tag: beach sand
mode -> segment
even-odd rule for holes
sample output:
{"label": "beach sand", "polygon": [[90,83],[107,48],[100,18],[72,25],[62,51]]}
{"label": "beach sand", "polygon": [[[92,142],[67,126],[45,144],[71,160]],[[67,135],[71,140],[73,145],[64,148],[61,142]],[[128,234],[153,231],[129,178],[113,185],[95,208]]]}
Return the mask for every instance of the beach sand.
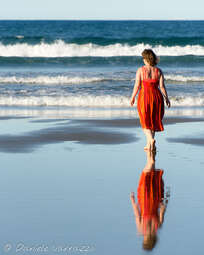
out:
{"label": "beach sand", "polygon": [[[25,118],[1,117],[0,149],[1,165],[0,192],[1,210],[0,224],[1,228],[0,242],[2,251],[8,249],[8,254],[56,254],[78,253],[85,252],[91,254],[146,254],[142,247],[143,237],[138,233],[130,200],[130,192],[134,191],[137,195],[138,182],[142,171],[146,163],[146,154],[143,149],[145,141],[138,119],[92,119],[86,120]],[[203,201],[204,165],[203,154],[204,136],[202,127],[204,118],[168,117],[165,121],[165,132],[158,133],[156,137],[157,141],[156,168],[164,170],[163,178],[165,189],[170,195],[166,210],[162,227],[157,234],[158,240],[151,254],[202,254],[202,238],[204,206]]]}

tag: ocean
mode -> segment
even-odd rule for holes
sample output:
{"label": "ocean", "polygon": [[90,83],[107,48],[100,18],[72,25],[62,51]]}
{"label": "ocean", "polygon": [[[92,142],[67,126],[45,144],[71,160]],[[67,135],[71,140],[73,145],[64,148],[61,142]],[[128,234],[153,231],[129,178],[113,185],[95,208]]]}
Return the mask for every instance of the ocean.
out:
{"label": "ocean", "polygon": [[136,70],[143,64],[141,53],[145,48],[152,48],[160,58],[158,66],[164,71],[165,82],[172,105],[171,111],[182,113],[190,110],[190,115],[203,114],[204,98],[204,21],[0,21],[0,109],[1,115],[6,114],[41,115],[41,114],[62,116],[68,114],[80,116],[92,116],[96,115],[107,116],[135,116],[135,109],[130,107],[129,102],[134,84]]}

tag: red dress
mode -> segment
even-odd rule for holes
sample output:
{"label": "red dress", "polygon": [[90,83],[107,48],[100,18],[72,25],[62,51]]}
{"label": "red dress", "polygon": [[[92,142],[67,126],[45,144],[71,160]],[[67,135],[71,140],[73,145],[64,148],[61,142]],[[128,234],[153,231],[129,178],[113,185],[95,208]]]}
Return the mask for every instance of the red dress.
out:
{"label": "red dress", "polygon": [[138,111],[141,125],[143,129],[149,129],[153,131],[162,131],[164,130],[163,126],[162,121],[164,114],[164,102],[163,97],[158,87],[159,85],[159,70],[156,66],[152,75],[152,79],[148,78],[148,70],[143,65],[142,70],[142,74],[143,80],[142,78],[141,86],[138,97],[137,106]]}

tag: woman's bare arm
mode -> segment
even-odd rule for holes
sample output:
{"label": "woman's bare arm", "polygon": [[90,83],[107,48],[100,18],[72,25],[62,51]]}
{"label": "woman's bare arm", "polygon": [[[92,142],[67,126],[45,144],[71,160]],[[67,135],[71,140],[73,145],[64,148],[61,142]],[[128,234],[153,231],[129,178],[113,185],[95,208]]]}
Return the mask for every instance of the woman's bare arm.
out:
{"label": "woman's bare arm", "polygon": [[166,102],[167,107],[169,108],[171,106],[168,96],[164,82],[164,76],[161,70],[160,69],[160,73],[159,86],[163,96]]}
{"label": "woman's bare arm", "polygon": [[135,98],[139,89],[141,85],[141,68],[139,68],[136,74],[135,84],[133,90],[130,102],[131,106],[133,106],[135,102]]}

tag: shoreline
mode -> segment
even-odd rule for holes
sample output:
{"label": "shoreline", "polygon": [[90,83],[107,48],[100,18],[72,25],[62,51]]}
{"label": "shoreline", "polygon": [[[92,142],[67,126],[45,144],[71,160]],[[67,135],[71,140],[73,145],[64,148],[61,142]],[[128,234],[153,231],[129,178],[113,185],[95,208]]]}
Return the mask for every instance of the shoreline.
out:
{"label": "shoreline", "polygon": [[[0,106],[0,119],[5,117],[14,118],[24,117],[35,118],[40,118],[71,119],[137,119],[139,118],[136,106],[134,107],[120,108],[116,107],[108,108],[104,107],[67,107],[63,106],[57,107],[36,106],[31,107],[19,106],[18,107],[14,106]],[[177,107],[165,108],[165,113],[164,118],[175,117],[185,117],[183,118],[190,117],[188,118],[194,117],[198,118],[204,116],[204,107],[197,106],[193,107]]]}

